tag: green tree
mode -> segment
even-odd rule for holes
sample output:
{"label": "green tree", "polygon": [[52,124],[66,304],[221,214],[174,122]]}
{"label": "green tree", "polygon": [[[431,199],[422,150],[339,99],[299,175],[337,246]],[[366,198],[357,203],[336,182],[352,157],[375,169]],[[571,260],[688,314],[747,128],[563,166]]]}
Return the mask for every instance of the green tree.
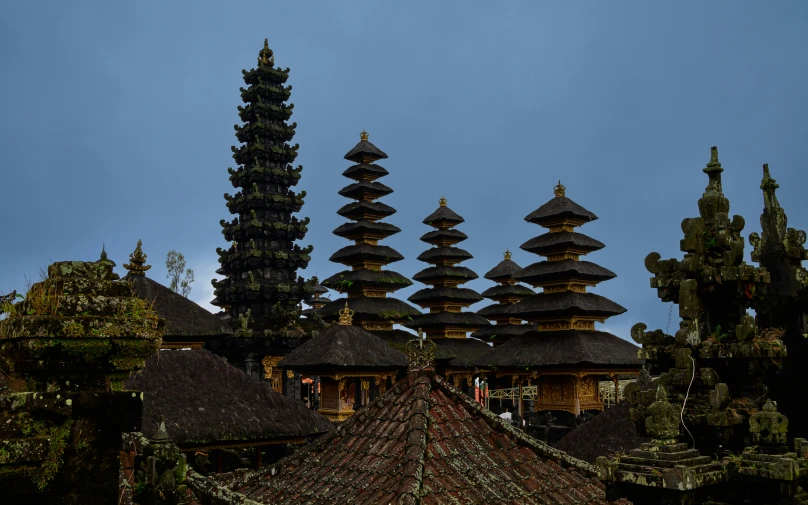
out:
{"label": "green tree", "polygon": [[192,289],[191,285],[194,281],[194,274],[192,269],[186,267],[186,261],[183,254],[173,250],[168,252],[166,260],[167,278],[171,280],[169,288],[173,291],[179,293],[187,299]]}

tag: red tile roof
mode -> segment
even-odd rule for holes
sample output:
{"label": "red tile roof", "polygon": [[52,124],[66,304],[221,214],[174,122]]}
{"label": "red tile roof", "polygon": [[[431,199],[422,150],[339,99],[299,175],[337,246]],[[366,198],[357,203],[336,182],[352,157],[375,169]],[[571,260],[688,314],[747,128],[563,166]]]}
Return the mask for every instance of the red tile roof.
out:
{"label": "red tile roof", "polygon": [[[594,467],[527,436],[430,372],[413,373],[372,404],[358,412],[333,432],[322,437],[306,448],[268,468],[218,476],[216,483],[206,482],[207,493],[235,491],[253,502],[279,504],[479,504],[483,503],[538,504],[606,504],[604,488],[595,477]],[[629,504],[623,500],[615,503]]]}

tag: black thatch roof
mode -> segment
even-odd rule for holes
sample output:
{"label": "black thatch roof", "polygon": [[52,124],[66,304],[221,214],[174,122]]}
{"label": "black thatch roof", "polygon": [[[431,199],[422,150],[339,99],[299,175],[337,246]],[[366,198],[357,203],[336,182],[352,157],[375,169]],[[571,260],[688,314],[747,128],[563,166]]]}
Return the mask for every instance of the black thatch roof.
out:
{"label": "black thatch roof", "polygon": [[[349,308],[355,312],[354,317],[355,320],[386,322],[392,319],[398,320],[417,316],[421,314],[419,310],[404,302],[395,298],[374,298],[364,297],[350,298],[347,299]],[[317,310],[317,313],[327,319],[332,319],[338,316],[338,312],[345,307],[346,298],[341,298],[333,301]],[[383,317],[383,315],[395,314],[401,317]]]}
{"label": "black thatch roof", "polygon": [[500,369],[534,367],[554,367],[574,365],[593,367],[604,366],[630,369],[634,368],[639,369],[642,364],[638,357],[639,347],[607,332],[593,331],[565,330],[567,331],[533,332],[512,338],[477,361],[477,365],[483,367],[496,367]]}
{"label": "black thatch roof", "polygon": [[571,259],[556,261],[541,261],[524,268],[521,273],[515,277],[519,280],[534,285],[539,285],[543,282],[550,281],[570,279],[587,280],[600,282],[614,278],[616,274],[609,270],[594,263],[587,261],[578,261]]}
{"label": "black thatch roof", "polygon": [[477,314],[487,318],[487,319],[504,318],[515,318],[508,311],[512,304],[502,304],[496,303],[484,307],[477,311]]}
{"label": "black thatch roof", "polygon": [[455,247],[435,247],[427,250],[420,254],[417,258],[418,260],[429,263],[447,260],[452,260],[461,261],[473,258],[473,256],[468,252],[462,249]]}
{"label": "black thatch roof", "polygon": [[635,424],[630,418],[630,409],[632,405],[625,400],[590,419],[566,435],[554,445],[558,449],[574,457],[594,464],[598,456],[610,456],[619,452],[627,452],[632,449],[639,447],[641,443],[648,443],[652,440],[641,436],[637,433]]}
{"label": "black thatch roof", "polygon": [[391,224],[380,222],[373,222],[365,220],[357,220],[359,221],[346,223],[341,225],[334,230],[333,234],[350,240],[354,240],[368,236],[372,236],[380,238],[386,238],[402,231],[396,226]]}
{"label": "black thatch roof", "polygon": [[535,325],[498,324],[491,324],[482,328],[471,334],[471,337],[479,339],[483,341],[492,340],[496,338],[499,340],[505,340],[509,338],[531,332],[535,331]]}
{"label": "black thatch roof", "polygon": [[551,223],[562,218],[568,218],[588,222],[598,219],[596,215],[582,207],[565,196],[560,197],[555,197],[524,218],[528,222],[540,225]]}
{"label": "black thatch roof", "polygon": [[412,329],[421,328],[425,330],[444,327],[476,329],[480,327],[489,325],[490,323],[487,319],[473,312],[451,312],[444,311],[424,314],[404,323],[405,326]]}
{"label": "black thatch roof", "polygon": [[532,317],[543,316],[576,314],[609,317],[627,312],[624,307],[602,296],[592,293],[580,293],[568,291],[553,293],[541,293],[522,299],[507,310],[513,317],[527,320]]}
{"label": "black thatch roof", "polygon": [[[372,331],[373,334],[387,343],[392,347],[403,354],[407,354],[406,345],[410,341],[419,337],[416,334],[400,329],[395,328],[388,331]],[[435,360],[447,360],[458,357],[447,349],[442,348],[438,346],[435,353]]]}
{"label": "black thatch roof", "polygon": [[442,280],[448,278],[456,278],[463,283],[478,278],[477,274],[469,268],[460,266],[438,266],[427,268],[415,274],[412,279],[428,285],[433,280]]}
{"label": "black thatch roof", "polygon": [[313,292],[316,294],[322,294],[327,293],[329,292],[328,288],[327,288],[321,284],[317,284],[313,286]]}
{"label": "black thatch roof", "polygon": [[532,289],[520,284],[515,285],[498,285],[485,290],[481,295],[487,298],[496,300],[503,298],[521,298],[537,294]]}
{"label": "black thatch roof", "polygon": [[447,301],[452,302],[457,302],[469,305],[480,301],[484,298],[473,290],[467,288],[451,287],[442,287],[438,288],[427,288],[419,290],[409,297],[408,300],[422,306],[426,303]]}
{"label": "black thatch roof", "polygon": [[522,270],[520,266],[510,259],[505,259],[498,264],[484,275],[484,278],[495,281],[503,281],[515,278]]}
{"label": "black thatch roof", "polygon": [[606,246],[603,243],[584,234],[575,232],[562,231],[560,232],[549,232],[529,240],[520,246],[521,249],[535,254],[544,255],[555,253],[570,248],[590,252],[602,249]]}
{"label": "black thatch roof", "polygon": [[420,238],[421,241],[434,245],[444,244],[448,242],[454,244],[464,241],[469,237],[461,231],[453,229],[439,229],[428,232],[421,237]]}
{"label": "black thatch roof", "polygon": [[389,288],[393,291],[412,285],[412,281],[397,272],[384,270],[379,271],[364,269],[339,272],[323,281],[326,286],[333,287],[338,290],[344,283],[351,283],[351,289],[357,289],[363,287],[380,287]]}
{"label": "black thatch roof", "polygon": [[356,220],[361,219],[366,219],[371,216],[380,219],[395,214],[397,211],[392,207],[386,204],[379,202],[358,201],[349,203],[340,208],[337,212],[337,214],[348,219]]}
{"label": "black thatch roof", "polygon": [[367,163],[371,159],[374,161],[378,159],[386,159],[388,156],[368,140],[362,140],[344,156],[344,159],[358,163]]}
{"label": "black thatch roof", "polygon": [[433,225],[433,223],[444,223],[454,225],[456,225],[464,222],[464,219],[446,206],[440,206],[437,210],[428,216],[423,221],[423,223],[429,225]]}
{"label": "black thatch roof", "polygon": [[338,192],[341,196],[357,200],[363,200],[367,197],[378,198],[392,193],[394,191],[391,188],[381,183],[377,182],[358,181],[345,187]]}
{"label": "black thatch roof", "polygon": [[222,320],[190,300],[149,278],[141,275],[128,275],[123,278],[132,282],[136,296],[153,304],[154,311],[162,318],[166,320],[164,340],[187,340],[196,337],[202,337],[206,338],[232,335],[232,329]]}
{"label": "black thatch roof", "polygon": [[337,370],[393,370],[406,368],[407,362],[403,354],[389,345],[383,340],[359,327],[350,325],[337,325],[329,328],[295,349],[282,359],[277,366],[303,373],[313,373]]}
{"label": "black thatch roof", "polygon": [[374,164],[368,164],[360,163],[350,167],[343,172],[343,176],[356,180],[362,180],[367,178],[376,179],[390,174],[384,167]]}
{"label": "black thatch roof", "polygon": [[[436,344],[438,349],[442,349],[445,354],[453,354],[455,357],[445,362],[448,367],[475,367],[475,363],[493,349],[489,344],[475,338],[439,338],[433,340]],[[437,354],[435,360],[439,361]]]}
{"label": "black thatch roof", "polygon": [[329,259],[330,261],[347,265],[351,265],[365,261],[375,261],[385,264],[403,260],[403,256],[389,246],[373,245],[362,243],[362,244],[343,247],[332,255]]}
{"label": "black thatch roof", "polygon": [[283,439],[315,436],[330,430],[332,426],[329,421],[303,404],[289,399],[273,391],[268,383],[254,380],[222,358],[204,349],[186,350],[163,350],[151,357],[143,370],[130,376],[125,383],[127,389],[144,392],[142,432],[149,438],[156,433],[160,417],[164,415],[166,428],[171,439],[181,445],[203,445],[226,441],[231,442],[271,439]]}

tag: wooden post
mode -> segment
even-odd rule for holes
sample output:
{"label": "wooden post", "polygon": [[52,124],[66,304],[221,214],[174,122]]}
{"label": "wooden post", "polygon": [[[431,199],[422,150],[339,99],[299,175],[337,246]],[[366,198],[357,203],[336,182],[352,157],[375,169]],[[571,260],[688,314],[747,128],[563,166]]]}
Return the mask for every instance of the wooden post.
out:
{"label": "wooden post", "polygon": [[612,378],[614,382],[614,406],[616,406],[619,402],[619,382],[618,377],[615,373],[612,377]]}
{"label": "wooden post", "polygon": [[[523,382],[521,378],[519,378],[518,389],[518,413],[521,420],[520,423],[524,423],[523,404]],[[523,429],[523,424],[520,424],[519,429]]]}
{"label": "wooden post", "polygon": [[223,449],[218,449],[216,450],[217,454],[217,473],[223,473]]}

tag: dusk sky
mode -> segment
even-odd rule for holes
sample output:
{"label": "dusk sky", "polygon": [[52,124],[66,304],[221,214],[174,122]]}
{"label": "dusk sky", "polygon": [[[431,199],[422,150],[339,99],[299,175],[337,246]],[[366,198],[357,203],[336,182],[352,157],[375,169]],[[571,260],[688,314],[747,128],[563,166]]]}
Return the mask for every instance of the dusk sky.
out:
{"label": "dusk sky", "polygon": [[[327,259],[348,241],[330,233],[345,220],[335,213],[347,200],[336,193],[350,182],[340,174],[351,164],[341,157],[358,142],[362,128],[390,158],[379,163],[391,172],[381,181],[396,191],[382,200],[399,211],[386,220],[403,230],[384,242],[406,256],[389,267],[409,277],[427,266],[414,258],[429,246],[417,239],[430,229],[420,221],[436,209],[441,196],[467,221],[458,228],[470,237],[461,245],[475,256],[466,263],[482,278],[467,285],[480,292],[493,284],[481,276],[501,260],[506,247],[522,267],[541,259],[518,248],[544,230],[522,219],[553,196],[553,187],[560,178],[571,198],[601,218],[579,230],[608,246],[586,258],[614,271],[618,277],[591,290],[625,306],[629,312],[598,327],[627,339],[634,322],[665,330],[670,306],[658,300],[642,262],[649,252],[680,258],[681,220],[698,215],[697,202],[708,181],[702,170],[716,144],[732,213],[746,218],[744,237],[760,229],[762,163],[768,163],[793,228],[808,229],[808,2],[732,0],[491,1],[243,1],[31,2],[5,2],[0,19],[0,149],[3,234],[0,243],[0,294],[18,289],[52,261],[98,259],[103,242],[120,275],[139,238],[153,268],[147,274],[165,285],[165,256],[171,248],[184,253],[197,278],[190,298],[209,309],[218,247],[226,247],[218,220],[231,219],[222,194],[236,192],[227,179],[242,82],[241,70],[252,68],[266,37],[279,67],[289,67],[302,177],[298,190],[308,192],[301,216],[312,220],[303,245],[313,244],[312,263],[302,275],[324,278],[345,268]],[[395,295],[404,300],[423,285],[417,284]],[[675,310],[671,333],[679,323]]]}

